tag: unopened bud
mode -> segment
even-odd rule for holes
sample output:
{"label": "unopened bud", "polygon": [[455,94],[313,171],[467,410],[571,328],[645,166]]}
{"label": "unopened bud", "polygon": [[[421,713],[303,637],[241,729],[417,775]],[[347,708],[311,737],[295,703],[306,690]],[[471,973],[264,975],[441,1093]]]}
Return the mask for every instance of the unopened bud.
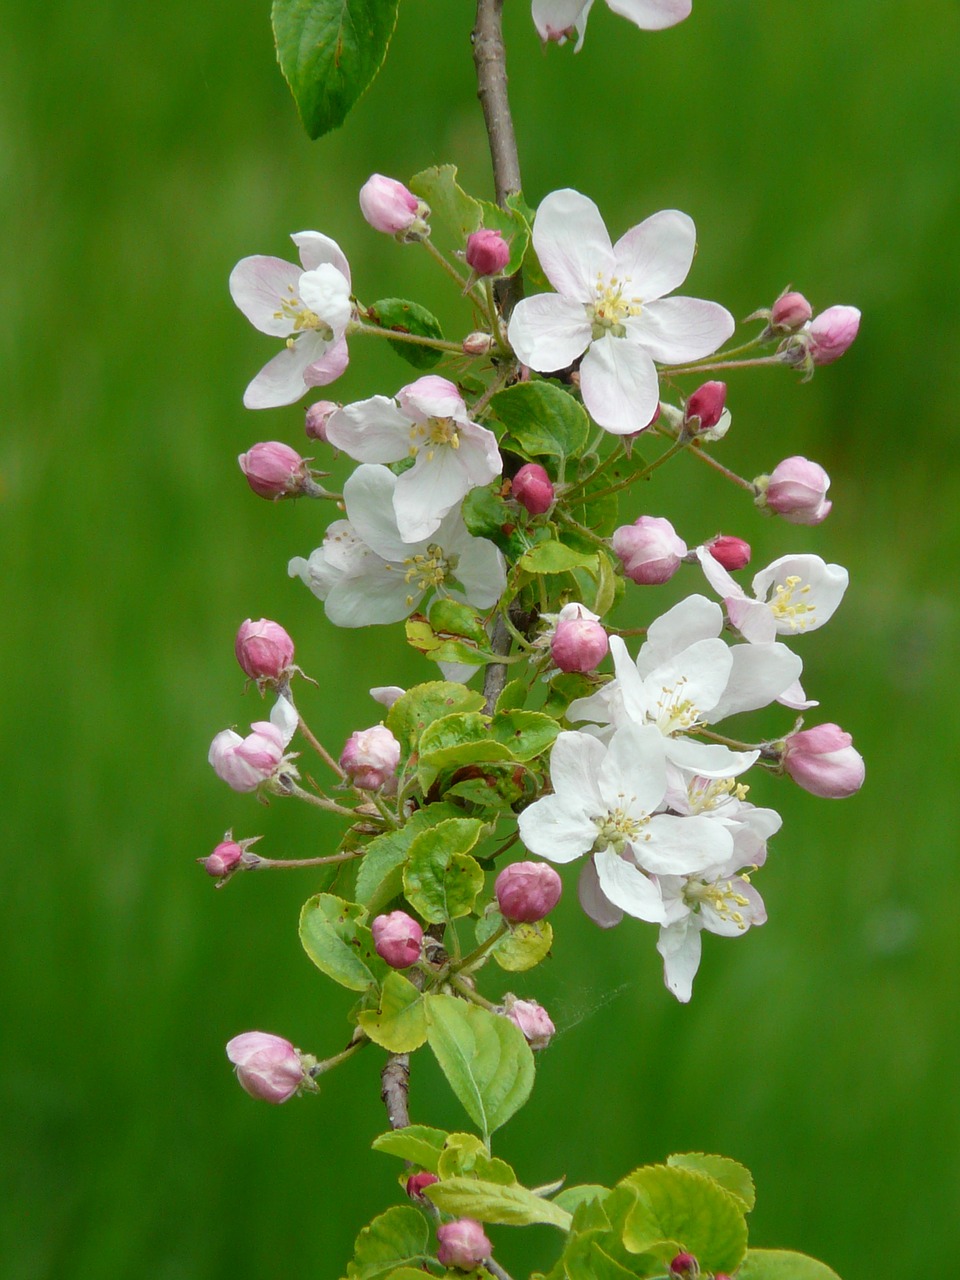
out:
{"label": "unopened bud", "polygon": [[783,766],[788,775],[806,791],[824,798],[846,798],[856,793],[863,785],[865,770],[863,758],[852,745],[852,737],[835,724],[829,723],[788,735],[783,744]]}
{"label": "unopened bud", "polygon": [[499,230],[481,229],[468,236],[466,246],[466,262],[478,276],[495,276],[501,274],[508,264],[510,257],[510,248]]}
{"label": "unopened bud", "polygon": [[813,313],[811,305],[800,292],[788,291],[781,294],[773,305],[770,314],[770,327],[782,333],[794,332],[811,320]]}
{"label": "unopened bud", "polygon": [[759,490],[757,505],[775,512],[791,523],[813,525],[821,523],[832,509],[832,503],[825,496],[830,484],[830,478],[820,465],[800,456],[793,456],[780,462],[770,475],[758,477],[755,483]]}
{"label": "unopened bud", "polygon": [[305,1073],[299,1054],[290,1042],[278,1036],[261,1032],[248,1032],[238,1035],[229,1041],[226,1047],[227,1058],[234,1064],[239,1082],[246,1092],[255,1098],[275,1104],[284,1103],[297,1092],[304,1080]]}
{"label": "unopened bud", "polygon": [[744,568],[751,560],[751,546],[741,538],[730,535],[721,535],[708,542],[706,546],[712,557],[728,571],[734,571]]}
{"label": "unopened bud", "polygon": [[492,1254],[492,1246],[479,1222],[468,1218],[463,1218],[437,1227],[437,1237],[439,1244],[437,1255],[438,1261],[444,1266],[457,1268],[467,1271],[473,1270]]}
{"label": "unopened bud", "polygon": [[469,356],[482,356],[488,354],[494,347],[494,340],[491,335],[482,331],[474,331],[462,340],[462,351]]}
{"label": "unopened bud", "polygon": [[[551,642],[551,657],[560,671],[585,673],[594,670],[608,653],[609,643],[606,630],[596,617],[581,605],[568,606],[561,611]],[[576,612],[570,613],[571,608]]]}
{"label": "unopened bud", "polygon": [[261,497],[274,500],[298,495],[307,477],[307,462],[295,450],[283,443],[274,441],[258,443],[237,459],[252,490]]}
{"label": "unopened bud", "polygon": [[396,969],[408,968],[420,958],[423,935],[423,930],[419,923],[406,913],[400,910],[378,916],[371,922],[371,930],[376,951],[387,964]]}
{"label": "unopened bud", "polygon": [[417,239],[423,237],[427,230],[425,220],[429,215],[429,209],[399,181],[379,174],[374,174],[366,181],[359,194],[360,207],[365,220],[376,230],[388,234]]}
{"label": "unopened bud", "polygon": [[340,764],[354,786],[364,790],[378,790],[394,782],[400,755],[400,744],[389,729],[381,724],[368,729],[354,732],[348,740],[340,757]]}
{"label": "unopened bud", "polygon": [[687,1252],[680,1252],[672,1259],[669,1265],[670,1273],[675,1276],[696,1278],[700,1273],[699,1262],[695,1256]]}
{"label": "unopened bud", "polygon": [[225,730],[216,735],[209,750],[208,759],[218,776],[237,792],[255,791],[261,784],[271,778],[284,760],[285,741],[281,730],[270,721],[253,722],[250,733],[245,739],[232,730]]}
{"label": "unopened bud", "polygon": [[287,673],[293,664],[294,652],[293,641],[283,627],[273,621],[262,619],[256,622],[248,618],[238,630],[235,643],[236,657],[241,668],[251,680],[277,682]]}
{"label": "unopened bud", "polygon": [[858,333],[862,313],[855,307],[839,305],[829,308],[814,318],[807,329],[810,357],[815,365],[826,365],[839,359],[852,344]]}
{"label": "unopened bud", "polygon": [[495,880],[495,893],[500,910],[506,920],[512,923],[531,923],[541,920],[551,912],[559,900],[562,892],[562,881],[557,872],[546,863],[525,861],[512,864],[501,871]]}
{"label": "unopened bud", "polygon": [[424,1200],[422,1193],[425,1187],[435,1184],[439,1181],[438,1175],[428,1172],[422,1172],[411,1176],[407,1180],[405,1186],[406,1193],[411,1199]]}
{"label": "unopened bud", "polygon": [[669,520],[657,517],[641,516],[631,525],[622,526],[614,531],[612,542],[614,552],[622,562],[625,575],[638,584],[652,585],[665,583],[674,575],[687,551],[687,546],[678,536]]}
{"label": "unopened bud", "polygon": [[547,1047],[556,1029],[546,1010],[537,1002],[517,999],[509,994],[504,1001],[504,1014],[520,1029],[532,1050],[537,1051]]}
{"label": "unopened bud", "polygon": [[218,844],[207,857],[199,860],[207,874],[219,880],[227,878],[236,868],[242,859],[244,850],[242,846],[228,837]]}
{"label": "unopened bud", "polygon": [[724,412],[727,388],[725,382],[712,381],[705,383],[690,396],[685,404],[684,424],[691,435],[711,430],[717,426]]}
{"label": "unopened bud", "polygon": [[526,463],[518,470],[511,483],[511,496],[531,515],[543,514],[550,509],[555,499],[555,490],[548,473],[540,464]]}
{"label": "unopened bud", "polygon": [[326,424],[330,416],[341,408],[340,404],[330,401],[322,400],[314,403],[307,407],[305,415],[305,432],[308,438],[326,442]]}

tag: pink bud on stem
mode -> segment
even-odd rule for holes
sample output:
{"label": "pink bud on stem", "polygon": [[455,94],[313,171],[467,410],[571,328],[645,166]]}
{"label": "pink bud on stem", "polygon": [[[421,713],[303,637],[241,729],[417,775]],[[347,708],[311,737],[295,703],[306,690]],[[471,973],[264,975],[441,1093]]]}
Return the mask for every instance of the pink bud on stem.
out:
{"label": "pink bud on stem", "polygon": [[235,652],[240,667],[249,678],[261,682],[277,683],[289,673],[293,664],[294,646],[292,639],[280,624],[263,618],[256,622],[247,618],[238,630],[235,642]]}
{"label": "pink bud on stem", "polygon": [[391,967],[397,969],[407,968],[419,960],[421,953],[423,930],[419,923],[406,913],[400,910],[377,916],[370,925],[376,952]]}
{"label": "pink bud on stem", "polygon": [[795,782],[810,793],[825,798],[846,798],[856,793],[863,785],[865,774],[864,760],[852,745],[852,737],[835,724],[828,723],[787,735],[784,741],[782,759],[784,769]]}
{"label": "pink bud on stem", "polygon": [[801,293],[794,291],[786,291],[779,296],[770,312],[770,327],[780,333],[794,332],[811,320],[813,313],[810,303]]}
{"label": "pink bud on stem", "polygon": [[552,660],[561,671],[584,673],[594,670],[609,652],[609,642],[606,630],[593,613],[580,604],[572,603],[562,607],[550,644]]}
{"label": "pink bud on stem", "polygon": [[347,741],[340,758],[340,765],[353,785],[364,790],[376,791],[395,784],[400,754],[400,744],[389,729],[381,724],[364,730],[354,732]]}
{"label": "pink bud on stem", "polygon": [[326,442],[326,424],[330,416],[341,408],[342,406],[336,402],[322,400],[314,403],[307,407],[305,414],[305,432],[308,438]]}
{"label": "pink bud on stem", "polygon": [[824,521],[832,508],[832,502],[825,497],[830,485],[830,478],[820,465],[801,456],[794,456],[781,461],[769,476],[759,476],[754,482],[758,490],[757,506],[773,511],[792,524],[815,525]]}
{"label": "pink bud on stem", "polygon": [[536,1001],[519,1000],[511,995],[506,995],[504,1003],[504,1014],[520,1029],[532,1050],[538,1051],[547,1047],[556,1029],[547,1011]]}
{"label": "pink bud on stem", "polygon": [[465,257],[467,263],[478,276],[489,277],[500,275],[506,267],[510,258],[510,248],[499,230],[480,229],[467,237]]}
{"label": "pink bud on stem", "polygon": [[730,572],[744,568],[751,560],[751,546],[741,538],[730,535],[721,535],[708,542],[706,546],[712,557]]}
{"label": "pink bud on stem", "polygon": [[238,1035],[229,1041],[226,1047],[227,1058],[234,1064],[239,1082],[245,1091],[253,1097],[274,1104],[281,1104],[293,1096],[304,1082],[305,1072],[298,1052],[290,1042],[272,1034],[260,1032],[248,1032]]}
{"label": "pink bud on stem", "polygon": [[366,181],[359,194],[361,211],[365,219],[375,230],[404,239],[415,240],[425,238],[429,233],[426,223],[430,210],[400,182],[380,174],[374,174]]}
{"label": "pink bud on stem", "polygon": [[614,552],[622,562],[625,576],[641,585],[653,585],[665,583],[675,574],[688,550],[686,544],[678,536],[669,520],[659,517],[641,516],[631,525],[622,526],[614,531],[612,542]]}
{"label": "pink bud on stem", "polygon": [[557,872],[547,863],[525,861],[509,865],[500,872],[495,881],[495,893],[500,910],[506,920],[512,923],[532,923],[545,918],[555,907],[562,893],[562,881]]}
{"label": "pink bud on stem", "polygon": [[511,495],[530,515],[538,515],[547,512],[555,501],[555,490],[548,473],[540,464],[527,463],[518,470],[511,483]]}
{"label": "pink bud on stem", "polygon": [[463,1218],[437,1227],[437,1237],[439,1244],[437,1255],[438,1261],[445,1266],[458,1268],[467,1271],[473,1270],[489,1257],[492,1251],[492,1246],[479,1222],[471,1219]]}
{"label": "pink bud on stem", "polygon": [[282,442],[273,441],[255,444],[250,450],[238,457],[238,462],[253,492],[266,499],[275,501],[279,499],[298,496],[304,490],[304,482],[309,479],[306,460],[293,449]]}
{"label": "pink bud on stem", "polygon": [[693,392],[686,402],[684,414],[684,425],[689,435],[696,435],[702,432],[708,431],[716,426],[724,412],[727,389],[725,382],[709,381]]}

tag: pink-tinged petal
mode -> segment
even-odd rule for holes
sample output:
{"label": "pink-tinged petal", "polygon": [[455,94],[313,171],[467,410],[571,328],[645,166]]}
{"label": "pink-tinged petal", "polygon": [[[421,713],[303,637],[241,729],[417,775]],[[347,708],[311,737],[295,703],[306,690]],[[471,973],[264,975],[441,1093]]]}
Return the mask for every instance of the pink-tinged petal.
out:
{"label": "pink-tinged petal", "polygon": [[286,337],[295,331],[291,317],[281,314],[281,303],[298,300],[298,288],[301,272],[296,266],[276,257],[252,256],[243,259],[234,267],[229,279],[229,289],[235,303],[247,319],[260,331],[273,336]]}
{"label": "pink-tinged petal", "polygon": [[591,327],[582,304],[553,294],[543,294],[521,301],[514,310],[508,328],[508,339],[520,362],[540,372],[548,373],[564,369],[573,363],[588,347],[591,337]]}
{"label": "pink-tinged petal", "polygon": [[739,776],[753,765],[759,757],[759,751],[738,752],[718,744],[709,744],[682,737],[666,739],[665,748],[667,759],[676,766],[702,777],[714,779]]}
{"label": "pink-tinged petal", "polygon": [[407,544],[423,541],[436,531],[442,520],[465,495],[471,486],[458,457],[458,452],[448,447],[440,447],[430,460],[423,449],[418,455],[414,467],[406,471],[398,478],[393,501],[399,535]]}
{"label": "pink-tinged petal", "polygon": [[616,907],[634,917],[652,923],[664,923],[665,909],[659,886],[635,867],[611,849],[597,852],[594,858],[599,885],[604,896]]}
{"label": "pink-tinged petal", "polygon": [[761,601],[756,601],[743,597],[731,597],[724,600],[731,625],[750,643],[771,643],[777,640],[778,626],[771,610]]}
{"label": "pink-tinged petal", "polygon": [[688,17],[692,10],[692,0],[607,0],[608,6],[613,12],[626,18],[642,29],[649,30],[659,30],[673,26]]}
{"label": "pink-tinged petal", "polygon": [[579,20],[584,9],[589,7],[592,0],[532,0],[532,17],[539,35],[543,41],[555,40],[563,33],[573,28]]}
{"label": "pink-tinged petal", "polygon": [[401,389],[397,394],[396,399],[402,410],[415,422],[422,422],[432,417],[459,419],[467,419],[466,406],[455,385],[438,375],[427,375]]}
{"label": "pink-tinged petal", "polygon": [[479,609],[490,609],[498,601],[506,588],[506,572],[504,559],[498,548],[487,539],[470,537],[466,546],[461,549],[455,575],[456,580],[461,584],[467,602]]}
{"label": "pink-tinged petal", "polygon": [[248,409],[259,409],[277,407],[294,403],[304,395],[307,389],[303,373],[316,356],[322,340],[313,332],[303,334],[266,364],[249,384],[244,394],[243,403]]}
{"label": "pink-tinged petal", "polygon": [[372,563],[370,571],[342,578],[330,589],[325,602],[326,616],[335,625],[347,628],[386,624],[402,620],[415,608],[422,595],[405,582],[402,568],[382,562],[378,565]]}
{"label": "pink-tinged petal", "polygon": [[615,259],[609,236],[598,208],[592,200],[571,189],[562,189],[551,193],[541,203],[536,213],[532,239],[543,271],[558,293],[569,300],[585,304],[595,300],[598,273],[606,277],[614,273]]}
{"label": "pink-tinged petal", "polygon": [[397,477],[384,466],[373,464],[360,464],[344,484],[344,502],[349,520],[362,540],[385,561],[399,563],[423,548],[404,543],[398,532],[393,502]]}
{"label": "pink-tinged petal", "polygon": [[705,544],[696,548],[696,554],[704,574],[711,587],[724,599],[740,597],[746,598],[743,588],[735,581],[727,570],[711,554]]}
{"label": "pink-tinged petal", "polygon": [[720,606],[701,595],[696,594],[684,599],[650,624],[645,641],[636,660],[636,667],[641,676],[646,677],[657,667],[701,639],[714,639],[720,636],[723,625],[723,615]]}
{"label": "pink-tinged petal", "polygon": [[[730,914],[717,912],[708,899],[701,905],[702,927],[720,937],[741,937],[750,926],[765,924],[767,917],[765,908],[762,898],[758,892],[748,881],[734,877],[731,882],[731,889],[738,897],[747,898],[746,904],[738,902],[730,907]],[[733,911],[742,918],[738,920],[733,918]]]}
{"label": "pink-tinged petal", "polygon": [[325,427],[328,442],[358,461],[370,463],[389,463],[408,456],[410,440],[410,423],[408,418],[400,412],[392,399],[377,395],[366,400],[345,406],[332,414],[327,420]]}
{"label": "pink-tinged petal", "polygon": [[337,269],[345,278],[349,287],[351,280],[351,274],[348,262],[340,247],[335,241],[319,232],[307,231],[290,235],[298,249],[304,270],[311,271],[323,264],[328,263]]}
{"label": "pink-tinged petal", "polygon": [[648,303],[671,292],[682,284],[690,270],[696,248],[696,233],[693,219],[678,210],[665,210],[652,215],[623,235],[614,247],[617,277],[630,281],[628,293]]}
{"label": "pink-tinged petal", "polygon": [[796,681],[783,691],[775,701],[791,709],[800,711],[807,710],[820,705],[818,700],[812,700],[807,698],[800,682]]}
{"label": "pink-tinged petal", "polygon": [[307,386],[324,386],[338,378],[345,370],[349,362],[349,355],[346,340],[342,337],[326,350],[320,358],[308,365],[304,372],[304,380]]}
{"label": "pink-tinged petal", "polygon": [[761,708],[780,697],[799,677],[802,670],[802,660],[783,645],[758,643],[731,646],[732,667],[729,679],[721,697],[708,716],[710,723],[717,723],[728,716]]}
{"label": "pink-tinged petal", "polygon": [[628,339],[606,336],[590,345],[581,366],[581,391],[584,404],[591,416],[598,425],[615,434],[631,434],[645,429],[650,423],[659,402],[659,381],[653,361],[645,350]]}
{"label": "pink-tinged petal", "polygon": [[633,842],[631,846],[638,864],[655,874],[689,875],[725,861],[732,855],[733,839],[726,826],[708,817],[655,815],[645,829],[645,838]]}
{"label": "pink-tinged petal", "polygon": [[664,983],[680,1002],[688,1003],[692,995],[692,984],[700,963],[702,946],[699,919],[689,916],[661,930],[657,948],[664,960]]}
{"label": "pink-tinged petal", "polygon": [[735,328],[734,317],[718,303],[687,297],[660,298],[644,306],[638,316],[628,318],[625,322],[630,337],[644,347],[657,362],[669,364],[678,364],[701,358],[713,352],[731,337]]}
{"label": "pink-tinged petal", "polygon": [[606,929],[611,928],[620,923],[623,917],[623,911],[608,901],[601,888],[594,861],[591,856],[585,863],[578,881],[578,899],[583,910],[598,927]]}

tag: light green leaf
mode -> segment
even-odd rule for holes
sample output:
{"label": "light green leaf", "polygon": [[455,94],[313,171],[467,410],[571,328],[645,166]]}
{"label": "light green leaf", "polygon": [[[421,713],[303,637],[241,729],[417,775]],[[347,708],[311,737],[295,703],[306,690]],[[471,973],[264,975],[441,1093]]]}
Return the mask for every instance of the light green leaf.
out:
{"label": "light green leaf", "polygon": [[421,1125],[412,1125],[396,1130],[391,1130],[378,1136],[372,1143],[373,1149],[387,1153],[409,1161],[432,1173],[437,1173],[439,1156],[449,1136],[445,1131]]}
{"label": "light green leaf", "polygon": [[581,1184],[562,1189],[554,1198],[554,1203],[558,1204],[563,1208],[572,1213],[583,1203],[601,1200],[609,1194],[609,1189],[603,1186],[592,1184]]}
{"label": "light green leaf", "polygon": [[738,1280],[839,1280],[837,1274],[824,1263],[802,1254],[790,1251],[749,1249],[738,1274]]}
{"label": "light green leaf", "polygon": [[346,114],[372,82],[383,63],[396,24],[399,0],[273,0],[272,21],[278,61],[296,102],[300,117],[309,136],[314,139],[342,124]]}
{"label": "light green leaf", "polygon": [[742,1202],[746,1213],[754,1208],[756,1201],[755,1187],[749,1170],[737,1161],[723,1156],[698,1153],[682,1153],[669,1156],[666,1162],[668,1166],[689,1169],[703,1174],[713,1179]]}
{"label": "light green leaf", "polygon": [[415,175],[410,182],[410,189],[431,207],[433,225],[441,222],[457,248],[462,247],[467,235],[481,227],[483,215],[480,202],[466,194],[456,182],[457,169],[455,165],[448,164],[440,166],[434,166]]}
{"label": "light green leaf", "polygon": [[468,1178],[454,1178],[433,1184],[424,1189],[424,1195],[444,1211],[453,1215],[467,1217],[486,1223],[512,1225],[549,1224],[566,1231],[571,1221],[571,1215],[551,1201],[542,1198],[520,1185],[505,1186],[497,1183]]}
{"label": "light green leaf", "polygon": [[543,710],[552,717],[561,719],[572,701],[587,696],[597,691],[598,682],[587,676],[577,673],[561,673],[550,682],[546,701]]}
{"label": "light green leaf", "polygon": [[406,691],[390,708],[385,723],[401,744],[401,767],[405,765],[411,754],[416,751],[421,734],[436,719],[458,712],[479,711],[484,705],[483,694],[458,683],[439,681],[432,681],[417,685]]}
{"label": "light green leaf", "polygon": [[696,1256],[703,1270],[733,1273],[739,1265],[746,1251],[747,1230],[743,1215],[743,1203],[707,1176],[684,1169],[661,1166],[647,1166],[632,1173],[621,1183],[637,1193],[636,1203],[627,1214],[623,1235],[624,1246],[633,1253],[647,1252],[663,1241],[670,1241]]}
{"label": "light green leaf", "polygon": [[410,1206],[394,1206],[376,1218],[360,1232],[356,1240],[354,1261],[348,1265],[348,1276],[353,1280],[383,1280],[399,1267],[416,1264],[430,1254],[429,1245],[430,1230],[422,1213]]}
{"label": "light green leaf", "polygon": [[412,843],[417,835],[444,820],[462,816],[462,811],[452,804],[438,803],[415,811],[401,829],[386,832],[370,842],[360,864],[356,884],[356,900],[367,908],[368,918],[377,915],[385,905],[402,892],[402,869]]}
{"label": "light green leaf", "polygon": [[488,637],[480,616],[477,611],[465,604],[443,596],[433,603],[429,611],[429,622],[434,631],[439,635],[459,637],[471,640],[483,648],[488,647]]}
{"label": "light green leaf", "polygon": [[[553,934],[551,925],[545,920],[532,923],[523,923],[509,926],[507,931],[492,947],[489,954],[501,968],[509,972],[523,972],[534,967],[544,959],[552,946]],[[479,918],[476,928],[477,943],[483,943],[504,924],[503,919],[499,912],[493,911]]]}
{"label": "light green leaf", "polygon": [[532,1087],[535,1073],[533,1054],[518,1027],[504,1017],[450,996],[434,995],[425,997],[428,1023],[428,1041],[453,1091],[486,1140],[526,1102]]}
{"label": "light green leaf", "polygon": [[491,815],[510,808],[524,796],[523,776],[518,776],[519,770],[514,762],[493,763],[485,762],[479,767],[482,771],[480,776],[463,779],[445,788],[445,794],[449,797],[459,797],[470,803],[491,811]]}
{"label": "light green leaf", "polygon": [[518,384],[494,395],[490,402],[490,410],[506,427],[510,436],[507,446],[525,457],[536,458],[547,456],[565,458],[581,453],[588,443],[590,427],[586,413],[570,393],[550,382],[538,381]]}
{"label": "light green leaf", "polygon": [[506,684],[496,702],[495,713],[498,716],[505,712],[520,709],[526,700],[528,693],[527,685],[522,679],[516,679]]}
{"label": "light green leaf", "polygon": [[519,710],[509,710],[496,713],[490,723],[490,734],[508,748],[514,759],[528,761],[541,754],[552,745],[559,731],[559,726],[554,718],[539,712]]}
{"label": "light green leaf", "polygon": [[366,915],[363,908],[329,894],[320,894],[309,899],[302,909],[300,920],[300,937],[307,954],[318,968],[342,986],[355,991],[365,991],[387,975],[387,967],[376,953],[370,931],[362,922]]}
{"label": "light green leaf", "polygon": [[465,1133],[452,1133],[447,1139],[439,1159],[436,1171],[442,1180],[460,1177],[468,1177],[507,1186],[516,1185],[518,1181],[514,1171],[507,1162],[491,1156],[487,1147],[476,1135]]}
{"label": "light green leaf", "polygon": [[442,771],[459,768],[471,764],[509,760],[513,758],[510,749],[494,739],[490,731],[488,718],[475,711],[450,715],[437,720],[424,731],[420,741],[418,780],[424,791],[428,791]]}
{"label": "light green leaf", "polygon": [[637,1274],[646,1274],[623,1265],[610,1256],[594,1238],[584,1238],[571,1241],[563,1256],[565,1275],[570,1280],[636,1280]]}
{"label": "light green leaf", "polygon": [[433,923],[441,923],[469,914],[483,886],[484,878],[482,869],[468,851],[476,844],[483,825],[478,819],[459,818],[448,820],[418,835],[412,843],[403,877],[404,891],[410,903],[424,918]]}
{"label": "light green leaf", "polygon": [[518,563],[520,568],[532,574],[556,574],[570,571],[576,568],[596,569],[597,561],[597,554],[586,554],[558,541],[551,540],[540,543],[523,554]]}
{"label": "light green leaf", "polygon": [[[389,298],[380,300],[367,307],[369,322],[382,328],[443,341],[442,327],[436,317],[425,308],[414,302],[402,299]],[[399,356],[416,368],[422,370],[432,368],[442,358],[443,352],[429,347],[397,340],[390,340],[389,344]]]}
{"label": "light green leaf", "polygon": [[426,1040],[426,1020],[422,994],[408,979],[392,969],[384,979],[377,1010],[362,1011],[358,1017],[358,1023],[371,1040],[392,1053],[407,1053],[418,1049]]}

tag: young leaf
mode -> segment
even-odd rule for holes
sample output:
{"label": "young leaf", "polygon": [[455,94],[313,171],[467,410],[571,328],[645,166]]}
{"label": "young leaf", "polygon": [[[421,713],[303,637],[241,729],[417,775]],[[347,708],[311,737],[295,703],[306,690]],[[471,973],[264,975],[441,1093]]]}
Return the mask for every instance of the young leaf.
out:
{"label": "young leaf", "polygon": [[454,1178],[433,1184],[424,1189],[424,1194],[443,1211],[459,1217],[467,1217],[486,1223],[513,1225],[550,1224],[566,1231],[571,1221],[571,1215],[553,1202],[542,1198],[520,1185],[507,1186],[470,1178]]}
{"label": "young leaf", "polygon": [[746,1253],[747,1235],[743,1202],[705,1175],[684,1169],[661,1166],[646,1166],[629,1175],[622,1183],[638,1194],[636,1202],[626,1216],[622,1242],[631,1253],[643,1253],[665,1241],[675,1242],[680,1249],[693,1253],[705,1271],[733,1273]]}
{"label": "young leaf", "polygon": [[540,755],[552,745],[559,731],[559,726],[553,718],[540,712],[517,710],[496,712],[490,724],[490,732],[495,739],[507,747],[514,759],[526,762]]}
{"label": "young leaf", "polygon": [[386,975],[387,967],[376,953],[370,931],[361,921],[366,914],[363,908],[329,894],[320,894],[309,899],[302,909],[300,920],[300,936],[303,947],[316,966],[340,985],[355,991],[365,991]]}
{"label": "young leaf", "polygon": [[495,715],[521,708],[526,700],[528,693],[527,685],[522,679],[516,679],[506,684],[497,701],[495,708]]}
{"label": "young leaf", "polygon": [[272,21],[278,61],[296,102],[300,117],[309,136],[314,139],[342,124],[346,114],[372,82],[383,63],[396,24],[399,0],[273,0]]}
{"label": "young leaf", "polygon": [[372,840],[361,862],[356,881],[356,900],[367,908],[368,917],[375,916],[391,899],[402,893],[402,869],[414,838],[422,832],[447,819],[461,817],[463,813],[452,804],[438,803],[415,811],[401,829],[386,832]]}
{"label": "young leaf", "polygon": [[472,641],[483,648],[488,647],[489,641],[480,616],[477,611],[465,604],[442,596],[429,609],[429,621],[434,632],[441,635],[464,638]]}
{"label": "young leaf", "polygon": [[354,1261],[348,1265],[349,1280],[385,1280],[396,1268],[418,1263],[430,1254],[429,1243],[430,1230],[424,1216],[411,1206],[394,1206],[376,1218],[360,1232],[356,1240]]}
{"label": "young leaf", "polygon": [[486,717],[474,712],[455,714],[438,719],[425,730],[420,741],[420,758],[418,768],[418,778],[423,791],[428,791],[442,770],[459,768],[470,764],[513,759],[510,749],[492,738]]}
{"label": "young leaf", "polygon": [[476,1135],[464,1133],[453,1133],[448,1136],[440,1155],[436,1171],[442,1180],[458,1177],[467,1177],[507,1186],[516,1185],[518,1181],[514,1171],[507,1162],[491,1156],[486,1146]]}
{"label": "young leaf", "polygon": [[567,572],[580,567],[595,570],[597,565],[597,554],[578,551],[561,542],[552,540],[543,542],[525,552],[518,562],[520,568],[531,574],[555,574]]}
{"label": "young leaf", "polygon": [[554,1198],[554,1203],[558,1204],[563,1208],[572,1213],[582,1204],[591,1201],[600,1201],[609,1194],[609,1189],[603,1186],[594,1184],[581,1184],[562,1189]]}
{"label": "young leaf", "polygon": [[418,835],[412,843],[403,878],[404,891],[411,905],[427,920],[433,923],[441,923],[469,914],[483,886],[484,878],[482,869],[468,851],[476,844],[483,825],[478,819],[459,818],[448,820]]}
{"label": "young leaf", "polygon": [[428,1025],[428,1042],[453,1091],[486,1140],[526,1102],[532,1087],[535,1073],[533,1054],[519,1029],[507,1018],[450,996],[433,995],[425,997]]}
{"label": "young leaf", "polygon": [[746,1212],[752,1211],[756,1202],[755,1186],[749,1170],[737,1161],[723,1156],[698,1153],[685,1153],[668,1156],[666,1163],[668,1166],[688,1169],[710,1177],[741,1201]]}
{"label": "young leaf", "polygon": [[372,1041],[393,1053],[409,1053],[420,1047],[426,1039],[426,1021],[422,993],[404,976],[392,969],[383,981],[378,1010],[365,1010],[358,1015],[358,1023]]}
{"label": "young leaf", "polygon": [[[417,303],[401,299],[390,298],[377,301],[368,308],[370,322],[382,328],[438,340],[443,340],[443,333],[439,322],[434,315]],[[398,340],[390,340],[389,344],[399,356],[418,369],[429,369],[438,363],[443,353],[430,347]]]}
{"label": "young leaf", "polygon": [[749,1249],[738,1274],[738,1280],[839,1280],[837,1274],[825,1264],[805,1255],[789,1251]]}
{"label": "young leaf", "polygon": [[521,923],[514,926],[493,948],[493,958],[502,969],[509,972],[524,972],[538,965],[549,953],[553,940],[553,928],[547,920],[531,923]]}
{"label": "young leaf", "polygon": [[589,421],[584,410],[569,392],[550,382],[539,381],[517,384],[492,396],[490,409],[509,431],[508,447],[528,458],[551,456],[561,459],[579,454],[586,446],[589,436]]}
{"label": "young leaf", "polygon": [[410,182],[410,189],[431,207],[433,224],[442,223],[457,248],[462,248],[467,236],[482,225],[483,216],[480,203],[461,189],[456,181],[457,167],[451,164],[434,166],[415,175]]}
{"label": "young leaf", "polygon": [[430,1172],[437,1173],[439,1156],[449,1136],[445,1131],[421,1125],[412,1125],[401,1129],[389,1131],[376,1137],[372,1144],[373,1149],[385,1152],[418,1165]]}
{"label": "young leaf", "polygon": [[482,693],[468,689],[464,685],[451,682],[432,681],[417,685],[406,691],[391,707],[385,722],[401,745],[401,764],[402,768],[417,748],[421,734],[434,720],[455,712],[479,711],[485,703]]}

